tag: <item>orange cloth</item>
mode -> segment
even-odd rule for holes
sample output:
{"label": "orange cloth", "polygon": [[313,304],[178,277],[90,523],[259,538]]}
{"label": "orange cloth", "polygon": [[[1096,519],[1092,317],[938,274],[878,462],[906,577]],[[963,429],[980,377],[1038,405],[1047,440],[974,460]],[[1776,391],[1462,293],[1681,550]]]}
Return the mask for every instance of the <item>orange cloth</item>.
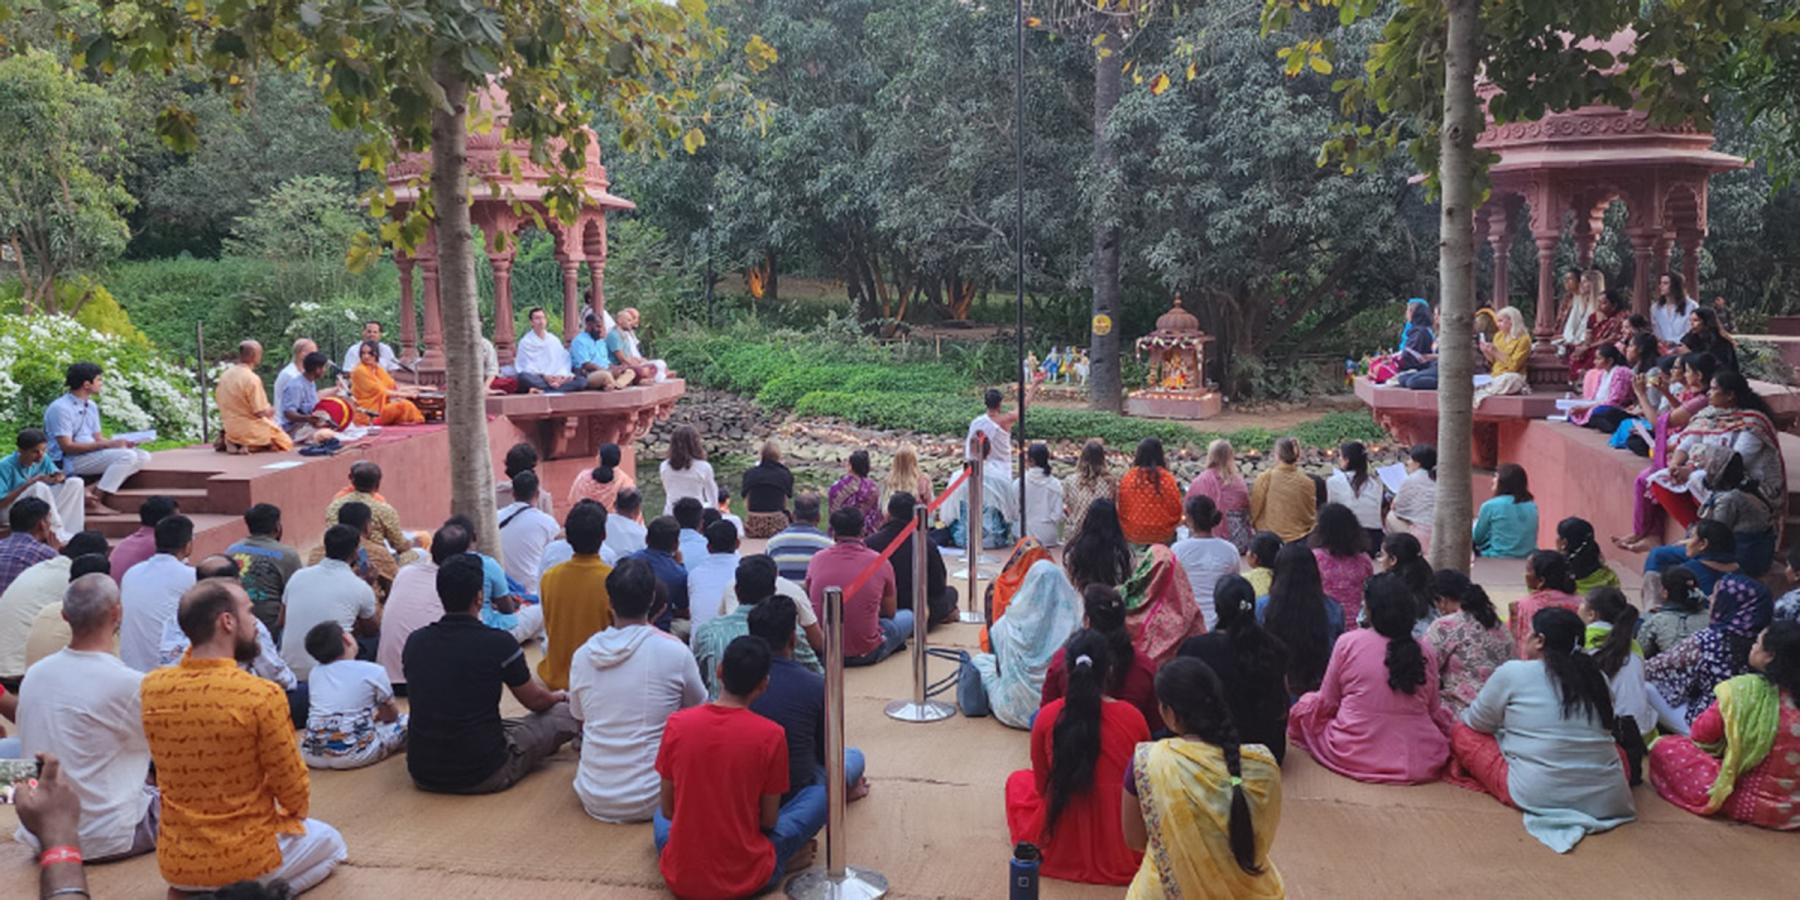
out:
{"label": "orange cloth", "polygon": [[569,490],[568,502],[571,507],[580,500],[591,499],[601,503],[610,513],[614,508],[618,492],[628,487],[635,487],[635,481],[624,468],[614,468],[612,481],[603,484],[593,480],[593,469],[582,469],[574,479]]}
{"label": "orange cloth", "polygon": [[[996,622],[1003,616],[1010,601],[1022,585],[1029,570],[1038,561],[1051,559],[1051,555],[1037,539],[1028,536],[1017,543],[1001,573],[990,586],[990,596],[991,608],[988,612],[988,622]],[[989,640],[988,629],[985,625],[979,632],[979,642],[983,652],[992,652]]]}
{"label": "orange cloth", "polygon": [[199,887],[219,886],[267,875],[282,863],[277,834],[303,834],[310,798],[309,773],[300,755],[284,692],[278,685],[244,671],[230,659],[193,659],[190,651],[177,666],[154,670],[144,677],[141,688],[142,720],[161,791],[161,821],[157,852],[161,876],[171,884]]}
{"label": "orange cloth", "polygon": [[231,443],[257,450],[287,451],[292,449],[292,439],[273,420],[263,414],[273,408],[264,391],[260,379],[250,367],[241,364],[233,366],[220,376],[214,392],[226,440]]}
{"label": "orange cloth", "polygon": [[1173,541],[1176,527],[1181,521],[1184,495],[1173,475],[1166,469],[1160,467],[1151,472],[1134,465],[1121,478],[1118,485],[1118,514],[1121,527],[1127,540],[1136,544],[1167,544]]}
{"label": "orange cloth", "polygon": [[383,426],[419,424],[424,421],[423,413],[409,400],[389,397],[398,385],[383,367],[364,362],[358,365],[352,373],[352,394],[357,410],[375,414],[369,423]]}

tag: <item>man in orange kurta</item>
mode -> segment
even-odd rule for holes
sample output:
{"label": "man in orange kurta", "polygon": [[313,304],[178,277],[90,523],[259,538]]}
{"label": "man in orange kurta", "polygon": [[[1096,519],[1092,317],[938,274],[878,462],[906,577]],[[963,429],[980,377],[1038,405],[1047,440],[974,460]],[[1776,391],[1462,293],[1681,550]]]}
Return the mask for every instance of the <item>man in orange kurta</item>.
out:
{"label": "man in orange kurta", "polygon": [[239,344],[238,363],[221,375],[216,388],[216,397],[228,451],[286,451],[292,449],[292,440],[275,420],[273,407],[254,368],[260,360],[263,352],[259,342],[248,340]]}

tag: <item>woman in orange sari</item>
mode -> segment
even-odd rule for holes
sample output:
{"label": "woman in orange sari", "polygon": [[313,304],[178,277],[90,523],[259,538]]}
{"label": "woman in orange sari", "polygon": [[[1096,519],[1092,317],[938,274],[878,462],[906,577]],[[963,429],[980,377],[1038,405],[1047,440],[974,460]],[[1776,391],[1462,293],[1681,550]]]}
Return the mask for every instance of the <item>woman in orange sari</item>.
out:
{"label": "woman in orange sari", "polygon": [[364,342],[360,348],[359,363],[352,373],[351,386],[360,424],[372,424],[381,426],[418,424],[424,421],[423,415],[416,405],[408,398],[417,394],[417,387],[401,388],[379,362],[379,345],[374,342]]}
{"label": "woman in orange sari", "polygon": [[[1006,608],[1023,583],[1028,572],[1036,562],[1053,558],[1039,541],[1031,537],[1025,537],[1017,543],[999,575],[988,586],[986,620],[991,623],[996,621],[1005,614]],[[987,627],[982,627],[979,636],[980,646],[984,652],[992,652]]]}
{"label": "woman in orange sari", "polygon": [[1118,518],[1126,538],[1135,545],[1168,544],[1174,540],[1176,527],[1182,519],[1183,492],[1168,468],[1162,443],[1157,438],[1146,438],[1139,444],[1132,468],[1120,479],[1118,487]]}

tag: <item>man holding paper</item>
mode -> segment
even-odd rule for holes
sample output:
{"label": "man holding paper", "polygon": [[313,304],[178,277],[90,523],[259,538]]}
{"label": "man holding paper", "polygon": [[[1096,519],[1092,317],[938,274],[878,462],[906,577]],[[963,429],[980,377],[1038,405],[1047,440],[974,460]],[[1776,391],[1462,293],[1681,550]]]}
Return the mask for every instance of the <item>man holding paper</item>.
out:
{"label": "man holding paper", "polygon": [[69,366],[65,374],[66,393],[50,404],[45,411],[45,429],[51,440],[49,457],[66,474],[99,479],[94,485],[98,495],[89,499],[90,511],[100,514],[115,513],[104,504],[109,496],[119,490],[124,482],[148,463],[151,454],[136,447],[131,435],[108,439],[103,430],[96,398],[103,388],[103,370],[93,362],[78,362]]}

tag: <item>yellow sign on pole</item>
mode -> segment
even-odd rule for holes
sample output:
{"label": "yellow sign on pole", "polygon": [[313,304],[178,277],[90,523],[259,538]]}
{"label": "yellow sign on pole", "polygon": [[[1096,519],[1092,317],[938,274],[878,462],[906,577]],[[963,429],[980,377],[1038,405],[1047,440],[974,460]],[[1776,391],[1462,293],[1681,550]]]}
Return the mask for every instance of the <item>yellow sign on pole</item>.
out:
{"label": "yellow sign on pole", "polygon": [[1105,336],[1111,332],[1113,325],[1111,317],[1104,314],[1098,314],[1093,317],[1091,325],[1092,333],[1101,336]]}

